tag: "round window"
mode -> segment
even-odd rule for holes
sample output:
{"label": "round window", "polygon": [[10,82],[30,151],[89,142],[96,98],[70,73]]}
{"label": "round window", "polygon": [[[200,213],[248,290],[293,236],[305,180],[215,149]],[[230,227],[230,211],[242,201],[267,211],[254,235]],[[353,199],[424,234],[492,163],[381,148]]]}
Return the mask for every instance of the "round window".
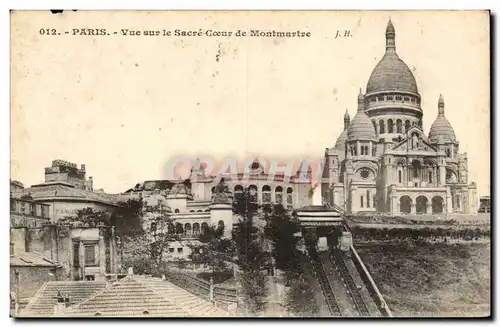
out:
{"label": "round window", "polygon": [[360,175],[363,179],[367,179],[370,175],[370,171],[367,169],[363,169],[362,171],[361,169]]}

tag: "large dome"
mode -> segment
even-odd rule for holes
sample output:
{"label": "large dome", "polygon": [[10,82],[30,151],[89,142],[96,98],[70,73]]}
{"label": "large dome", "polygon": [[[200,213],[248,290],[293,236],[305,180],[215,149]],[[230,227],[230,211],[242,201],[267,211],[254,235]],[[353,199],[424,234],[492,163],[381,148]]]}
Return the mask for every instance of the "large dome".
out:
{"label": "large dome", "polygon": [[368,81],[366,92],[368,94],[378,92],[392,91],[409,92],[416,94],[418,94],[417,84],[413,74],[409,68],[399,57],[396,52],[395,41],[395,31],[391,21],[389,20],[386,32],[386,51],[383,57],[373,70]]}
{"label": "large dome", "polygon": [[410,93],[418,94],[418,90],[415,78],[408,66],[401,60],[395,52],[386,52],[384,56],[376,66],[372,72],[368,81],[366,92],[370,93],[390,91],[412,92]]}

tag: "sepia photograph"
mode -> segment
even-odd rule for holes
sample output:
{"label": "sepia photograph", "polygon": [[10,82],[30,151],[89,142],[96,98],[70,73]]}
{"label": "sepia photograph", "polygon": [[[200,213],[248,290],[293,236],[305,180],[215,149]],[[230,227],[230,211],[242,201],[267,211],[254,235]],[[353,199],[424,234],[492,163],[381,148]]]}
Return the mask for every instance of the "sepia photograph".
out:
{"label": "sepia photograph", "polygon": [[491,318],[490,77],[490,11],[161,11],[11,10],[10,15],[10,316],[14,318],[327,318]]}

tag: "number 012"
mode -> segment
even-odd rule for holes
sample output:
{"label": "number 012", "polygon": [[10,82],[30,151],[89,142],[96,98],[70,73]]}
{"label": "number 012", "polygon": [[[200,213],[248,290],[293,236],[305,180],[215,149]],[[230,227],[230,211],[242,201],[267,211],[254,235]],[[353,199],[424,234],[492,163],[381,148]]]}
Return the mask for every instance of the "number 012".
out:
{"label": "number 012", "polygon": [[39,32],[40,35],[57,35],[56,29],[50,29],[46,28],[48,29],[40,29]]}

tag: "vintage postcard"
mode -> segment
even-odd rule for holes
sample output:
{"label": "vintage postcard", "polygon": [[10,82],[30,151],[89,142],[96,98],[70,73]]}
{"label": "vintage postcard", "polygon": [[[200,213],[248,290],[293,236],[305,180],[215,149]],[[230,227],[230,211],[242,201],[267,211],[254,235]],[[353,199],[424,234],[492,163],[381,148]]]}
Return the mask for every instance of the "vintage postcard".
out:
{"label": "vintage postcard", "polygon": [[490,12],[484,11],[11,11],[11,15],[10,291],[11,317],[164,317],[321,317],[344,318],[375,317],[491,317],[490,141]]}

